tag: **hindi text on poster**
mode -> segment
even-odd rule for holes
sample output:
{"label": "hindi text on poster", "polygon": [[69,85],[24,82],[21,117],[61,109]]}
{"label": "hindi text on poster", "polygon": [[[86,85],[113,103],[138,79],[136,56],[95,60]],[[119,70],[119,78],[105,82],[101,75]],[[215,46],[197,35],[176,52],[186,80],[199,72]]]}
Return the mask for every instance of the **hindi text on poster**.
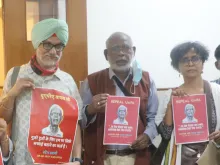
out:
{"label": "hindi text on poster", "polygon": [[78,105],[76,100],[65,94],[56,90],[39,88],[35,88],[32,93],[32,102],[31,109],[30,122],[28,142],[28,147],[35,164],[36,163],[45,164],[59,164],[69,162],[71,152],[74,141],[76,131],[76,127],[78,122]]}

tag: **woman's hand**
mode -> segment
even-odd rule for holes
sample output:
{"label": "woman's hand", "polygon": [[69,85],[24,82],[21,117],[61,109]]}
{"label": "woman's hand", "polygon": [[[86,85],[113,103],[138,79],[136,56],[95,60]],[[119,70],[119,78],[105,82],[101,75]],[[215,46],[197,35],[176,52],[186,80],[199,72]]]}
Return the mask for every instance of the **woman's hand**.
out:
{"label": "woman's hand", "polygon": [[173,90],[172,91],[171,95],[174,96],[180,97],[187,96],[189,95],[182,89],[178,88],[177,88]]}
{"label": "woman's hand", "polygon": [[220,131],[216,131],[212,133],[209,135],[209,140],[213,140],[218,144],[220,145]]}

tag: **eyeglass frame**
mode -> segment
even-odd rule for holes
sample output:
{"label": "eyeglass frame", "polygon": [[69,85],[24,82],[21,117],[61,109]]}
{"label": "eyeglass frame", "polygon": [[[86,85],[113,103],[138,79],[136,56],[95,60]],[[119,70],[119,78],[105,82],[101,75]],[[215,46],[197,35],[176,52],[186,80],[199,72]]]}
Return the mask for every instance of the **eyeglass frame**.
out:
{"label": "eyeglass frame", "polygon": [[[135,47],[134,46],[130,46],[126,44],[122,44],[124,45],[117,45],[107,49],[105,50],[109,50],[113,53],[120,53],[121,50],[123,53],[130,53],[132,49],[135,51]],[[118,50],[114,50],[114,48],[120,48]],[[127,49],[129,50],[125,50],[125,48]]]}
{"label": "eyeglass frame", "polygon": [[[57,44],[55,45],[48,42],[41,42],[42,45],[45,50],[49,51],[54,48],[56,48],[54,49],[58,52],[64,51],[62,50],[66,47],[65,46],[63,43]],[[46,49],[44,45],[45,44],[49,44],[53,46],[49,49]],[[57,50],[56,46],[59,46],[57,45],[62,45],[63,46],[61,50]]]}
{"label": "eyeglass frame", "polygon": [[[202,62],[202,60],[201,56],[197,55],[195,56],[194,56],[191,58],[183,58],[179,60],[179,63],[183,64],[184,66],[188,66],[190,62],[195,65],[197,65],[201,60]],[[195,61],[191,60],[194,58],[197,57],[197,60]],[[184,61],[184,59],[186,60],[188,61]]]}

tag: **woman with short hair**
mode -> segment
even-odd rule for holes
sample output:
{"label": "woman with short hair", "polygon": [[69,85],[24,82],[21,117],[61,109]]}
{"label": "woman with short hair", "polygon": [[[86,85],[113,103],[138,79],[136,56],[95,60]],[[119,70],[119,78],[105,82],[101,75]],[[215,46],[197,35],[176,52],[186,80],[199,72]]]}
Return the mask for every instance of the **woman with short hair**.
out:
{"label": "woman with short hair", "polygon": [[203,80],[202,76],[204,64],[208,59],[209,53],[205,46],[198,42],[187,42],[180,44],[173,48],[170,54],[171,60],[171,64],[175,70],[177,70],[183,77],[184,82],[179,87],[172,90],[168,90],[165,95],[164,98],[160,104],[155,121],[158,126],[158,131],[164,141],[169,141],[169,144],[165,153],[161,164],[166,165],[195,165],[197,160],[199,159],[208,144],[208,142],[195,143],[191,144],[175,145],[174,135],[173,130],[173,121],[171,99],[172,96],[179,96],[199,94],[206,94],[206,98],[207,102],[210,102],[210,106],[207,106],[207,113],[210,119],[212,119],[208,121],[210,137],[209,138],[215,145],[217,148],[220,143],[220,86],[214,83],[210,83],[204,80]]}

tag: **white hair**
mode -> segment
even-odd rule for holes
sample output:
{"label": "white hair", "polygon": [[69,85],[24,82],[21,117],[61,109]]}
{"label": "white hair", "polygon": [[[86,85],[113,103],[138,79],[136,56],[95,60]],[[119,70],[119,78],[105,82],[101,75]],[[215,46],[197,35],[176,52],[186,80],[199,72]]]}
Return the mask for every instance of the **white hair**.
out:
{"label": "white hair", "polygon": [[195,113],[195,109],[194,105],[190,104],[187,104],[185,107],[184,111],[186,112],[187,108],[191,108],[192,107]]}
{"label": "white hair", "polygon": [[128,38],[128,40],[130,40],[132,46],[133,44],[133,42],[130,36],[127,34],[123,32],[115,32],[113,33],[112,33],[106,41],[106,48],[108,48],[108,46],[112,39],[119,36],[123,36]]}
{"label": "white hair", "polygon": [[63,110],[59,105],[55,104],[53,104],[50,108],[48,114],[49,117],[50,115],[52,110],[56,108],[60,110],[61,114],[62,117],[63,115]]}
{"label": "white hair", "polygon": [[124,110],[127,114],[127,107],[123,105],[120,105],[118,108],[118,113],[120,110]]}

